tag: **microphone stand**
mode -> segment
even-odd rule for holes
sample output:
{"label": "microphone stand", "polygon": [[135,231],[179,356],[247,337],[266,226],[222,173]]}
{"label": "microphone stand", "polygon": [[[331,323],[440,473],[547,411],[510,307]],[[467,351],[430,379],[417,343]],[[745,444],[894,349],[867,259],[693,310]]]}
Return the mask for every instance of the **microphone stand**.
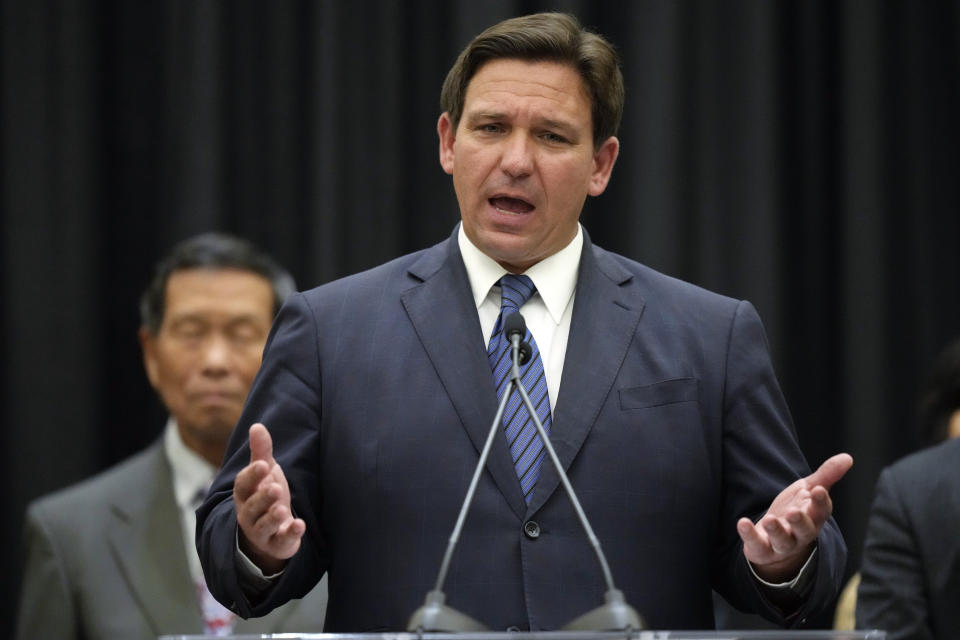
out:
{"label": "microphone stand", "polygon": [[[519,337],[515,334],[511,337],[512,345],[512,364],[507,386],[501,399],[461,508],[441,563],[434,589],[427,593],[425,603],[412,614],[406,629],[411,632],[438,631],[488,631],[483,624],[445,604],[445,595],[443,587],[453,553],[458,542],[481,475],[484,469],[506,405],[514,385],[520,385],[519,370],[520,358]],[[529,345],[526,354],[529,360]]]}
{"label": "microphone stand", "polygon": [[563,630],[580,631],[605,630],[641,630],[647,628],[642,618],[625,600],[621,591],[615,588],[609,566],[579,501],[520,378],[520,366],[530,360],[532,349],[522,338],[526,333],[525,323],[518,311],[505,319],[504,328],[511,340],[512,362],[509,378],[476,467],[442,561],[434,589],[428,592],[424,604],[413,613],[407,626],[408,631],[421,633],[427,631],[488,631],[486,627],[474,619],[446,605],[443,586],[452,556],[457,544],[495,436],[499,430],[504,410],[513,388],[517,388],[580,522],[584,529],[598,559],[607,587],[604,604],[580,616],[565,626]]}

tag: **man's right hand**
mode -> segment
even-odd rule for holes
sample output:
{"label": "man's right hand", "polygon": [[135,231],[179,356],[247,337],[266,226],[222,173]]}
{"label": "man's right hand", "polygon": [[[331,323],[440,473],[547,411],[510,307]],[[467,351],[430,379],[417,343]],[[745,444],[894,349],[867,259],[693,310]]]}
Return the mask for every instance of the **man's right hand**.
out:
{"label": "man's right hand", "polygon": [[272,455],[272,440],[264,424],[256,423],[249,429],[250,463],[237,474],[234,484],[233,496],[237,512],[240,548],[267,576],[282,571],[288,559],[294,555],[299,548],[306,526],[302,519],[293,517],[289,487],[283,471]]}

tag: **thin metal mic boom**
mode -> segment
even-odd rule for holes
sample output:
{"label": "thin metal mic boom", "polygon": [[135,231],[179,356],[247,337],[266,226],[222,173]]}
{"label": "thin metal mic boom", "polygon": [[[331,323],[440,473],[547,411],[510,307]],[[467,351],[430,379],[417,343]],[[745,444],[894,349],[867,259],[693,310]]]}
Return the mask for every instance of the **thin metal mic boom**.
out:
{"label": "thin metal mic boom", "polygon": [[[516,330],[515,321],[509,323],[505,321],[505,325],[509,325],[512,348],[512,361],[510,375],[469,486],[441,563],[434,589],[427,593],[425,603],[413,613],[408,624],[408,631],[487,631],[486,627],[472,618],[446,605],[443,586],[455,548],[458,542],[481,475],[484,471],[494,438],[498,432],[504,410],[514,385],[519,385],[519,362],[521,358],[520,338],[525,332],[525,327],[521,333]],[[517,313],[511,315],[509,319],[513,321]],[[527,344],[528,359],[531,350]],[[520,315],[520,323],[525,324]]]}
{"label": "thin metal mic boom", "polygon": [[512,361],[509,379],[487,437],[443,558],[434,589],[427,594],[425,604],[414,612],[408,624],[408,631],[486,631],[486,627],[472,618],[446,605],[443,587],[452,557],[460,536],[495,436],[499,430],[504,410],[513,388],[517,388],[579,520],[600,564],[607,587],[605,604],[577,618],[566,626],[566,630],[639,630],[645,628],[645,624],[637,612],[625,602],[622,592],[615,588],[609,566],[591,526],[521,380],[519,366],[529,360],[533,350],[522,338],[526,333],[525,321],[518,311],[504,319],[504,332],[511,341]]}
{"label": "thin metal mic boom", "polygon": [[[581,505],[531,401],[519,377],[519,368],[515,365],[517,372],[516,386],[562,484],[595,553],[606,583],[605,604],[580,616],[565,626],[563,630],[591,631],[598,630],[640,630],[646,628],[645,621],[625,600],[622,592],[616,589],[608,563],[597,538]],[[513,341],[515,352],[518,348],[519,338],[514,337]]]}

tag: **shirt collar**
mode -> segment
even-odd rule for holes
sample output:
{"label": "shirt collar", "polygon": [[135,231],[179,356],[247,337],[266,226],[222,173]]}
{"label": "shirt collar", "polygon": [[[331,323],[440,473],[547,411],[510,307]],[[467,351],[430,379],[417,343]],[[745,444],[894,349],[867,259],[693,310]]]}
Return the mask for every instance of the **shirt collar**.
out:
{"label": "shirt collar", "polygon": [[[524,274],[530,277],[555,323],[559,324],[564,311],[572,296],[576,285],[583,244],[583,232],[578,222],[576,235],[569,244],[559,251],[530,267]],[[476,306],[479,308],[496,282],[508,271],[474,245],[466,235],[461,224],[458,233],[458,243],[465,266]]]}
{"label": "shirt collar", "polygon": [[172,469],[174,492],[177,504],[180,508],[195,507],[194,502],[199,492],[206,492],[210,485],[216,472],[215,468],[201,456],[187,447],[181,436],[175,419],[171,416],[167,422],[164,434],[164,448]]}

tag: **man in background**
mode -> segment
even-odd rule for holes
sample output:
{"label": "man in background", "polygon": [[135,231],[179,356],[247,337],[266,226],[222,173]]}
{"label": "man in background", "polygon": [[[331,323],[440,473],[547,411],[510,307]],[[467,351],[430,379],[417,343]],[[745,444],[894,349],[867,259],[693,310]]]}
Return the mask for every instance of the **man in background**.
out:
{"label": "man in background", "polygon": [[935,445],[907,456],[886,468],[880,473],[868,523],[856,603],[856,627],[863,629],[885,629],[890,640],[946,640],[960,637],[960,475],[960,341],[954,341],[940,353],[921,396],[919,411],[920,431],[924,444]]}
{"label": "man in background", "polygon": [[321,631],[326,604],[326,585],[322,582],[305,597],[259,620],[241,621],[215,601],[208,592],[193,543],[195,512],[222,460],[226,445],[260,364],[264,344],[275,313],[294,288],[293,278],[270,258],[245,241],[222,234],[208,233],[183,241],[158,263],[152,280],[142,297],[140,339],[147,376],[170,415],[162,437],[147,449],[94,477],[31,503],[28,509],[25,535],[27,554],[16,635],[20,639],[152,640],[163,634],[225,635],[231,633],[312,632]]}

